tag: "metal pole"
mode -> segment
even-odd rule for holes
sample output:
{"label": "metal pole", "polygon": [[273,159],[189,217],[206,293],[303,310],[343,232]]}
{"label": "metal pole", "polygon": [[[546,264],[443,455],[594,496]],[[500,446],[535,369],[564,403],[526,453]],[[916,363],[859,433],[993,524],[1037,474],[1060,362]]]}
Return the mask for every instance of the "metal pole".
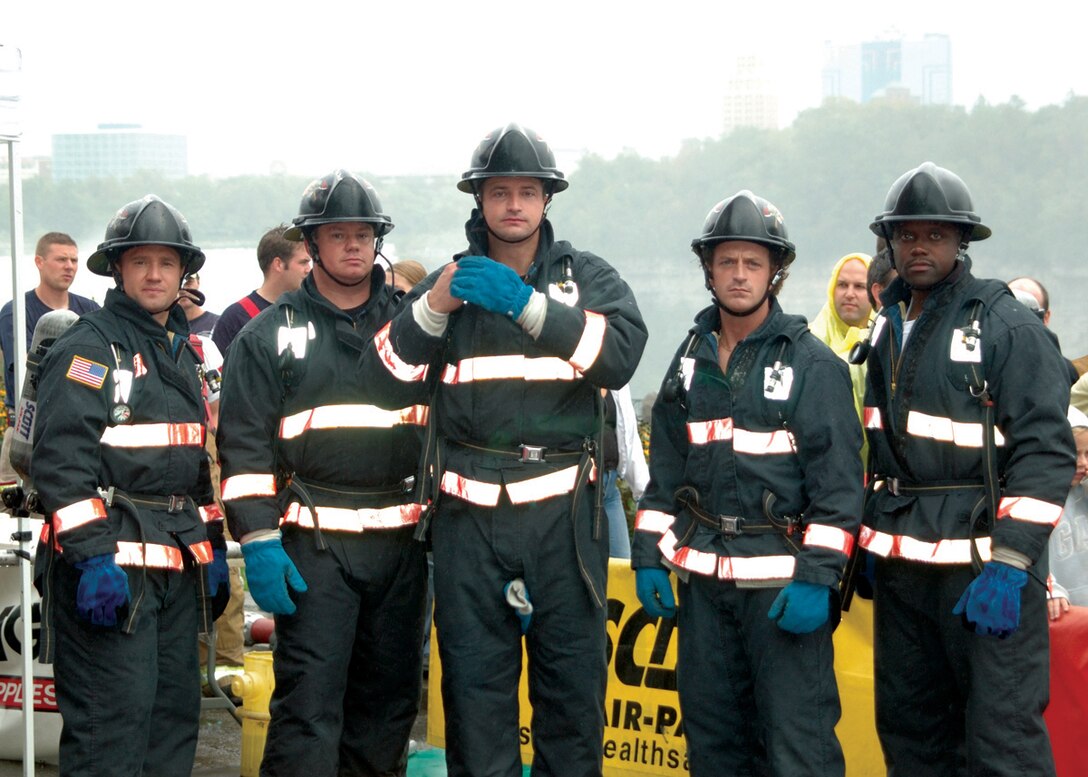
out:
{"label": "metal pole", "polygon": [[[19,100],[18,84],[14,83],[15,91],[1,95],[7,108],[14,104],[17,113],[1,115],[0,120],[11,119],[0,124],[0,140],[7,144],[9,197],[10,253],[12,266],[13,328],[13,353],[5,356],[14,360],[15,383],[8,388],[17,392],[21,388],[27,349],[25,333],[26,315],[19,269],[23,245],[23,213],[20,160],[17,143],[21,135],[17,112]],[[23,745],[23,773],[25,777],[33,777],[35,772],[34,709],[35,686],[33,672],[34,645],[33,640],[32,578],[30,555],[32,538],[28,516],[25,510],[19,510],[17,515],[16,554],[19,558],[21,629]],[[18,48],[2,47],[7,49],[0,64],[4,72],[17,74],[21,72],[21,52]],[[3,85],[7,86],[10,80],[5,78]]]}
{"label": "metal pole", "polygon": [[[31,594],[31,534],[28,516],[19,514],[17,539],[21,553],[20,574],[21,642],[22,667],[23,759],[23,773],[25,777],[33,777],[35,772],[34,724],[33,621]],[[21,171],[16,139],[7,137],[9,182],[9,216],[11,244],[13,307],[15,386],[20,386],[26,355],[25,330],[25,307],[20,296],[22,287],[19,267],[23,241]]]}

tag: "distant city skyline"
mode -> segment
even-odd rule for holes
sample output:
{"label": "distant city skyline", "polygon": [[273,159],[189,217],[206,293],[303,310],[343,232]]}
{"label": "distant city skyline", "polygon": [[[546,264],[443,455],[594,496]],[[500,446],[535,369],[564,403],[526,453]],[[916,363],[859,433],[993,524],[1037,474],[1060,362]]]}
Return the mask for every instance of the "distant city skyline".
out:
{"label": "distant city skyline", "polygon": [[1088,75],[1077,25],[972,0],[959,3],[841,0],[832,7],[787,0],[768,6],[682,0],[666,7],[640,0],[622,5],[555,0],[546,7],[502,6],[471,0],[453,4],[427,0],[408,0],[384,5],[304,6],[284,0],[270,0],[260,6],[193,0],[160,22],[96,2],[15,3],[5,13],[0,42],[22,49],[22,155],[48,155],[52,134],[83,132],[107,122],[136,122],[151,131],[186,136],[190,173],[220,176],[278,171],[311,176],[340,165],[376,175],[460,173],[483,132],[514,119],[540,132],[554,147],[610,157],[627,149],[652,158],[676,154],[685,140],[720,136],[727,82],[737,58],[755,54],[767,64],[767,77],[778,85],[780,126],[821,102],[825,47],[900,36],[914,41],[930,33],[948,35],[954,54],[950,100],[969,108],[980,98],[996,104],[1018,95],[1032,109],[1063,101],[1070,92],[1088,94]]}

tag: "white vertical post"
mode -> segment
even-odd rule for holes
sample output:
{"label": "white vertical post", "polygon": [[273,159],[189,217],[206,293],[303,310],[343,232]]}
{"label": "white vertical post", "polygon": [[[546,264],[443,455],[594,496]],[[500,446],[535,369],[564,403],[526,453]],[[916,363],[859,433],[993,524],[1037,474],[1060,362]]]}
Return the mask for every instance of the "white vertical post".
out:
{"label": "white vertical post", "polygon": [[[23,214],[21,180],[21,165],[17,144],[21,134],[18,114],[19,96],[17,80],[21,73],[21,50],[0,45],[0,68],[5,78],[0,86],[13,85],[13,89],[0,91],[4,111],[0,118],[0,139],[7,147],[10,241],[10,253],[12,265],[13,333],[15,380],[12,390],[20,390],[26,355],[25,312],[19,268],[23,244]],[[31,593],[32,577],[30,554],[32,538],[28,516],[18,515],[18,524],[21,627],[23,740],[23,775],[33,777],[35,770],[33,646],[33,619]]]}

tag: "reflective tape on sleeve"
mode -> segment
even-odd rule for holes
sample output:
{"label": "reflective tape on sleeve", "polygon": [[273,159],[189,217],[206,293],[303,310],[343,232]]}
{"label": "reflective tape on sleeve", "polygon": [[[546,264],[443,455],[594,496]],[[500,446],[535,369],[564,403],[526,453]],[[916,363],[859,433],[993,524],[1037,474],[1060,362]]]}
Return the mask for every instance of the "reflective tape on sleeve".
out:
{"label": "reflective tape on sleeve", "polygon": [[[328,530],[361,533],[365,531],[395,529],[418,524],[423,505],[416,503],[409,503],[379,508],[361,508],[357,509],[322,506],[316,506],[318,522],[322,531]],[[306,528],[314,528],[313,516],[309,508],[293,503],[288,506],[281,520],[281,524],[293,524]]]}
{"label": "reflective tape on sleeve", "polygon": [[206,523],[223,520],[224,516],[218,505],[214,502],[207,505],[201,506],[197,509],[203,522]]}
{"label": "reflective tape on sleeve", "polygon": [[490,380],[555,381],[571,381],[581,378],[581,374],[568,363],[556,357],[528,358],[519,354],[467,358],[455,364],[447,365],[443,372],[442,382],[451,385]]}
{"label": "reflective tape on sleeve", "polygon": [[274,497],[277,493],[274,475],[261,473],[262,474],[247,474],[235,475],[223,480],[221,486],[221,495],[224,502],[247,497]]}
{"label": "reflective tape on sleeve", "polygon": [[210,564],[214,559],[213,549],[211,543],[206,540],[188,545],[189,550],[200,564]]}
{"label": "reflective tape on sleeve", "polygon": [[281,419],[279,435],[281,439],[293,439],[310,430],[316,430],[372,428],[389,429],[399,425],[426,425],[428,409],[425,405],[416,405],[396,410],[386,410],[370,404],[344,404],[321,406],[299,412]]}
{"label": "reflective tape on sleeve", "polygon": [[603,345],[603,341],[607,328],[607,318],[601,314],[584,310],[586,320],[582,335],[569,361],[574,368],[582,372],[592,367],[599,355]]}
{"label": "reflective tape on sleeve", "polygon": [[675,519],[673,515],[664,512],[652,510],[639,510],[636,515],[635,526],[635,530],[662,534],[670,530]]}
{"label": "reflective tape on sleeve", "polygon": [[53,524],[55,531],[59,533],[76,528],[107,517],[107,510],[102,499],[97,497],[76,502],[53,512]]}
{"label": "reflective tape on sleeve", "polygon": [[106,427],[101,436],[101,444],[113,447],[133,448],[144,447],[203,446],[205,427],[200,423],[150,423],[148,424],[134,424]]}
{"label": "reflective tape on sleeve", "polygon": [[[946,417],[930,415],[912,409],[908,414],[907,423],[907,433],[913,436],[950,443],[958,447],[971,448],[981,448],[983,444],[983,424],[975,422],[958,422]],[[995,445],[1004,446],[1004,438],[1000,431],[995,428]]]}
{"label": "reflective tape on sleeve", "polygon": [[692,549],[688,547],[676,549],[677,539],[671,528],[664,532],[662,538],[658,543],[658,547],[664,558],[678,567],[706,576],[716,576],[718,569],[718,558],[717,554]]}
{"label": "reflective tape on sleeve", "polygon": [[863,411],[863,423],[865,428],[870,429],[878,430],[883,428],[881,411],[879,407],[866,406]]}
{"label": "reflective tape on sleeve", "polygon": [[1016,520],[1051,526],[1056,525],[1063,511],[1063,506],[1030,497],[1012,497],[1006,496],[1001,499],[998,509],[998,519],[1010,518]]}
{"label": "reflective tape on sleeve", "polygon": [[[904,535],[895,535],[877,531],[864,525],[859,529],[858,544],[869,551],[886,558],[897,558],[925,563],[944,564],[966,564],[971,562],[970,539],[943,539],[936,542],[927,542]],[[979,556],[984,561],[990,560],[991,541],[989,537],[981,537],[976,540]]]}
{"label": "reflective tape on sleeve", "polygon": [[403,382],[421,382],[425,380],[428,372],[428,365],[412,365],[400,358],[393,346],[390,339],[391,322],[380,329],[373,340],[378,357],[386,368],[394,377]]}
{"label": "reflective tape on sleeve", "polygon": [[820,524],[812,523],[806,527],[804,535],[803,545],[807,547],[820,547],[839,552],[847,556],[851,554],[854,544],[854,537],[849,533],[839,528]]}
{"label": "reflective tape on sleeve", "polygon": [[49,522],[43,523],[39,539],[42,544],[47,545],[51,545],[58,553],[63,551],[59,542],[58,534],[54,533]]}

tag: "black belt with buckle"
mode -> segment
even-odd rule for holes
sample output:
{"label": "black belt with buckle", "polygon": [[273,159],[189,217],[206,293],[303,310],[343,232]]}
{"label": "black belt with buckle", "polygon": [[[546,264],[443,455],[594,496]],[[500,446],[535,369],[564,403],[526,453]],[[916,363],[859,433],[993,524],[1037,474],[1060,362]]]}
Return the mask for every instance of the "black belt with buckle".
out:
{"label": "black belt with buckle", "polygon": [[461,441],[448,441],[451,446],[526,463],[549,463],[580,458],[584,454],[583,450],[576,451],[556,449],[550,449],[545,446],[522,444],[509,448],[499,449],[481,446]]}
{"label": "black belt with buckle", "polygon": [[708,513],[698,508],[694,508],[689,505],[688,510],[701,525],[708,527],[727,537],[735,537],[744,534],[760,534],[781,533],[781,529],[772,524],[763,522],[759,523],[752,522],[742,516],[718,515]]}
{"label": "black belt with buckle", "polygon": [[708,512],[700,506],[697,490],[689,486],[679,488],[675,495],[676,500],[690,513],[699,524],[716,531],[726,537],[732,538],[744,534],[759,534],[784,533],[784,529],[769,522],[755,522],[741,516],[714,514]]}
{"label": "black belt with buckle", "polygon": [[157,495],[130,493],[111,487],[102,495],[107,505],[112,505],[115,497],[124,497],[137,506],[164,509],[169,513],[179,513],[184,511],[187,505],[191,505],[195,508],[195,502],[189,495]]}
{"label": "black belt with buckle", "polygon": [[875,479],[884,481],[889,492],[895,496],[932,495],[947,493],[954,491],[983,489],[984,485],[981,480],[952,480],[917,482],[907,481],[897,477],[886,477]]}

